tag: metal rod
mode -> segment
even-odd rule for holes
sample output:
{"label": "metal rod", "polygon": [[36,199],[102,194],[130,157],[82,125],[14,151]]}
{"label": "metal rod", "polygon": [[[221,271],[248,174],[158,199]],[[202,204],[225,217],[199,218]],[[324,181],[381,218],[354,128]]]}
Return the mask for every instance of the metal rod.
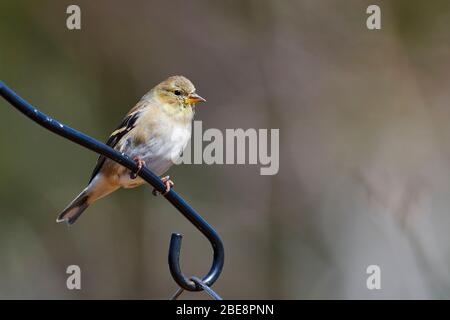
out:
{"label": "metal rod", "polygon": [[[22,113],[35,122],[56,134],[61,136],[115,161],[125,167],[133,171],[138,171],[137,163],[126,155],[85,134],[76,130],[57,121],[43,113],[23,99],[4,83],[0,80],[0,95]],[[224,248],[221,240],[216,231],[185,201],[172,189],[164,197],[187,218],[210,242],[214,252],[212,265],[207,275],[203,278],[203,282],[210,287],[217,280],[221,273],[224,262]],[[183,274],[179,262],[182,235],[178,234],[172,234],[169,250],[169,268],[174,279],[181,288],[191,291],[202,291],[201,287],[197,285]],[[161,182],[160,178],[144,166],[139,172],[139,176],[145,180],[157,190],[164,194],[165,189],[165,185]]]}

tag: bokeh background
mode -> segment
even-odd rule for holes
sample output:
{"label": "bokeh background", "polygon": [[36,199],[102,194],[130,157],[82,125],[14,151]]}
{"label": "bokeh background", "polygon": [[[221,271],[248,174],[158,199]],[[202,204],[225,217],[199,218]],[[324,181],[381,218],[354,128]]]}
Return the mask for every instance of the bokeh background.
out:
{"label": "bokeh background", "polygon": [[[14,1],[0,1],[0,76],[9,86],[50,116],[104,141],[132,105],[153,86],[169,75],[182,74],[191,78],[208,103],[198,107],[196,118],[203,121],[203,128],[280,128],[280,172],[274,176],[261,176],[257,165],[186,165],[173,167],[169,172],[176,182],[176,190],[214,226],[225,243],[226,259],[223,273],[213,288],[226,299],[343,299],[450,298],[450,1],[311,1],[264,1],[254,0],[226,1]],[[33,124],[0,99],[0,298],[124,299],[167,299],[177,288],[167,269],[168,242],[173,231],[184,233],[182,268],[186,274],[201,276],[210,268],[211,250],[207,241],[165,199],[152,197],[149,186],[119,191],[92,206],[72,228],[54,222],[57,214],[83,189],[98,156]],[[66,266],[77,263],[82,268],[82,291],[69,291],[66,287]],[[369,31],[366,27],[366,7],[377,3],[382,9],[382,31]],[[82,13],[82,30],[72,32],[66,28],[66,7],[78,3]],[[382,290],[366,289],[366,267],[372,264],[380,265]],[[208,297],[200,293],[185,293],[184,298],[199,299]]]}

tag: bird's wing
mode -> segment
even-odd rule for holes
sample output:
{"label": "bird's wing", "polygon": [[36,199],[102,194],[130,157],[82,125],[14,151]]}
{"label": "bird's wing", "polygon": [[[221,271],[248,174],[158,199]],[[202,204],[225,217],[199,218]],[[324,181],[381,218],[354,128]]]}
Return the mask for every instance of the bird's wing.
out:
{"label": "bird's wing", "polygon": [[[117,128],[110,136],[106,143],[110,147],[114,148],[123,136],[130,132],[135,126],[136,122],[140,115],[142,110],[146,106],[139,103],[130,111]],[[101,169],[106,159],[103,155],[100,155],[98,159],[95,167],[88,182],[90,183],[99,172]]]}

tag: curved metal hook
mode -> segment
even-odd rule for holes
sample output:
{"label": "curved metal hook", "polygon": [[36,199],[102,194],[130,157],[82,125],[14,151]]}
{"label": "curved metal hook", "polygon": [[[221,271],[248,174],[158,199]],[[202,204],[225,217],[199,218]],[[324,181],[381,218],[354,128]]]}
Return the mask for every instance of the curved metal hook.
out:
{"label": "curved metal hook", "polygon": [[[217,279],[219,277],[223,267],[224,261],[224,248],[221,240],[215,231],[208,223],[199,216],[194,221],[188,218],[208,239],[212,245],[214,254],[213,257],[213,262],[209,272],[202,280],[206,285],[211,286]],[[182,239],[182,235],[173,233],[171,237],[169,249],[169,255],[168,259],[169,263],[169,268],[172,276],[179,286],[186,290],[193,291],[199,291],[204,290],[194,282],[186,277],[181,270],[179,261]]]}
{"label": "curved metal hook", "polygon": [[[125,155],[93,138],[74,129],[62,124],[41,112],[18,95],[0,80],[0,95],[12,105],[32,120],[40,125],[57,134],[117,162],[127,168],[133,171],[137,171],[138,167],[134,161]],[[213,262],[209,272],[203,279],[204,283],[210,286],[215,282],[220,275],[224,264],[224,250],[222,242],[215,230],[187,203],[172,189],[164,197],[174,206],[208,239],[212,246],[214,251]],[[184,289],[191,291],[199,291],[203,289],[197,286],[194,282],[185,277],[181,271],[179,260],[182,236],[179,234],[172,234],[169,252],[169,267],[174,280]],[[166,187],[154,173],[145,167],[138,172],[140,176],[157,190],[164,193]]]}

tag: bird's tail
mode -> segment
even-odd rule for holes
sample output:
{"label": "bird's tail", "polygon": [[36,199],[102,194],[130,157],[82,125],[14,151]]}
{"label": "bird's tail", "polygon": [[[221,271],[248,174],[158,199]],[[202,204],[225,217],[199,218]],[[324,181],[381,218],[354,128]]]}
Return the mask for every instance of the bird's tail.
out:
{"label": "bird's tail", "polygon": [[57,218],[56,222],[61,222],[65,221],[70,225],[74,223],[89,205],[89,197],[88,188],[86,188],[61,212]]}

